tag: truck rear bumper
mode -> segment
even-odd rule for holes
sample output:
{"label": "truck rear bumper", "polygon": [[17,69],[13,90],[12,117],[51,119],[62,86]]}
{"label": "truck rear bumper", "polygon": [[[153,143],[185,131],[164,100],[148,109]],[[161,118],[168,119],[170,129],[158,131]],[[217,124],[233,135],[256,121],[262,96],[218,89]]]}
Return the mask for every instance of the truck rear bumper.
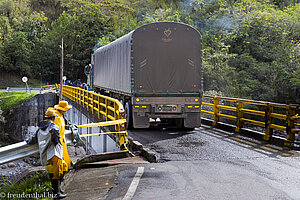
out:
{"label": "truck rear bumper", "polygon": [[133,104],[132,108],[133,116],[133,126],[136,128],[146,128],[150,126],[149,118],[155,119],[159,118],[160,119],[166,119],[171,122],[171,119],[177,119],[174,121],[182,121],[179,119],[183,119],[184,127],[188,128],[192,128],[199,127],[201,123],[201,97],[133,97],[132,100]]}
{"label": "truck rear bumper", "polygon": [[187,118],[187,114],[145,114],[149,117],[147,118]]}

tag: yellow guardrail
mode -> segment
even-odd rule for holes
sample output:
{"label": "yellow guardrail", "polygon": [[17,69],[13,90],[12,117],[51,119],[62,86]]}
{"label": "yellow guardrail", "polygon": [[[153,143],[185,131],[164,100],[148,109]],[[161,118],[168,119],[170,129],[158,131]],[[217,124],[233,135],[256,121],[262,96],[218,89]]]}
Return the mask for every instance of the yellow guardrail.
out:
{"label": "yellow guardrail", "polygon": [[263,139],[269,141],[273,133],[273,129],[281,130],[286,132],[285,146],[290,146],[295,139],[295,134],[300,134],[300,118],[296,112],[296,108],[300,105],[290,105],[267,102],[233,98],[210,96],[203,96],[202,108],[201,112],[214,116],[213,126],[220,122],[220,118],[225,118],[237,121],[235,131],[239,133],[242,127],[243,129],[243,124],[246,123],[252,124],[257,126],[264,127],[265,131]]}
{"label": "yellow guardrail", "polygon": [[[102,95],[76,87],[63,85],[62,90],[62,94],[66,97],[78,104],[87,109],[87,111],[91,111],[93,115],[97,115],[97,116],[100,121],[99,123],[93,123],[82,125],[77,126],[80,127],[93,127],[114,126],[114,130],[112,132],[98,133],[80,135],[80,137],[104,134],[116,134],[120,145],[121,149],[125,149],[128,150],[128,142],[126,128],[125,124],[126,122],[125,116],[125,112],[122,104],[118,100]],[[56,90],[60,92],[60,85],[56,85]]]}

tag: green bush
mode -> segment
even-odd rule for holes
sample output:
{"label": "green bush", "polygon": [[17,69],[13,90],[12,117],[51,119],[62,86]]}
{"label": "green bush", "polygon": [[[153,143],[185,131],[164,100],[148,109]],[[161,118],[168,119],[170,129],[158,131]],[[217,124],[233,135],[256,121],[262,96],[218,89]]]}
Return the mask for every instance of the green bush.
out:
{"label": "green bush", "polygon": [[0,110],[2,110],[4,112],[8,109],[20,104],[32,98],[39,93],[33,93],[17,92],[9,92],[11,93],[4,92],[0,92]]}
{"label": "green bush", "polygon": [[[41,172],[37,172],[31,175],[18,183],[12,183],[14,182],[7,179],[3,178],[2,177],[3,181],[0,187],[1,195],[2,199],[25,199],[23,198],[30,199],[49,199],[51,198],[46,198],[44,197],[48,197],[52,194],[51,189],[51,184],[49,176],[47,171],[43,171]],[[39,198],[34,198],[37,197]]]}

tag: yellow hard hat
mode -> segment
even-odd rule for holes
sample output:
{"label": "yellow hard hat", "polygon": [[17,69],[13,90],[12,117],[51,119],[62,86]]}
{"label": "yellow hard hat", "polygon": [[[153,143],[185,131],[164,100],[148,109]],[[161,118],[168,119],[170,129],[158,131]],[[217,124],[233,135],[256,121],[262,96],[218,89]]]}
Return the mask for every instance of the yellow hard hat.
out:
{"label": "yellow hard hat", "polygon": [[57,116],[59,115],[55,114],[55,110],[51,109],[53,108],[48,108],[46,112],[45,111],[45,116],[46,118],[59,117]]}

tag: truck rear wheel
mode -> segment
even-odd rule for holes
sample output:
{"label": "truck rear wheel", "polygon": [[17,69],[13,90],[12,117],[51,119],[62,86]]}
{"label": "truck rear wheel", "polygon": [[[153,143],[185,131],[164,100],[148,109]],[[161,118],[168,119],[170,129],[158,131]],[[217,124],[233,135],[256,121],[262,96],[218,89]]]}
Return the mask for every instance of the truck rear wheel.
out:
{"label": "truck rear wheel", "polygon": [[133,129],[133,125],[132,110],[132,106],[131,101],[127,101],[125,105],[125,114],[127,123],[126,124],[126,129],[129,129],[127,130]]}

